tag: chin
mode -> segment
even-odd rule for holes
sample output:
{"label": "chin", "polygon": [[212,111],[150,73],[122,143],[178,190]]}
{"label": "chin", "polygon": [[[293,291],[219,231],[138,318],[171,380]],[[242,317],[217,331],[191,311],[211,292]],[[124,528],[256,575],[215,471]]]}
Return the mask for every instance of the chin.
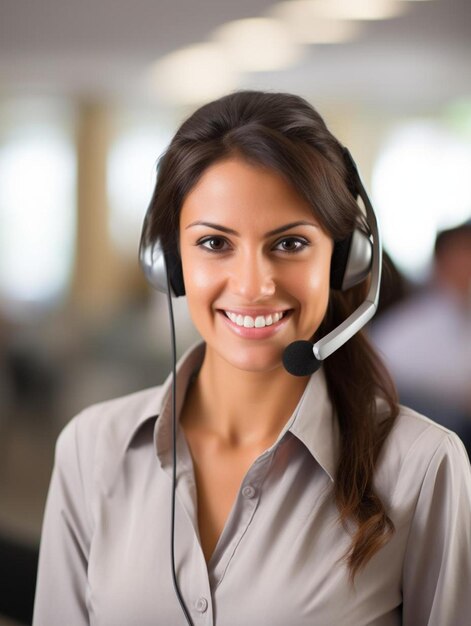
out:
{"label": "chin", "polygon": [[282,349],[265,349],[255,346],[250,349],[241,349],[230,354],[226,353],[220,354],[221,356],[228,364],[241,371],[258,373],[263,372],[268,372],[282,367]]}

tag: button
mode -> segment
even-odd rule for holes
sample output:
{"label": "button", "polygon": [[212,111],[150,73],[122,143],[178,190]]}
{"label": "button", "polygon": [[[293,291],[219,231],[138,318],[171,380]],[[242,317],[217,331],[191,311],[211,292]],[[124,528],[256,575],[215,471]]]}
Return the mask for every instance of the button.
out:
{"label": "button", "polygon": [[208,602],[206,598],[204,597],[200,597],[196,602],[195,604],[195,608],[198,612],[203,613],[207,610],[208,606]]}
{"label": "button", "polygon": [[245,485],[242,490],[242,494],[245,498],[249,499],[254,497],[255,495],[255,489],[254,487],[250,485]]}

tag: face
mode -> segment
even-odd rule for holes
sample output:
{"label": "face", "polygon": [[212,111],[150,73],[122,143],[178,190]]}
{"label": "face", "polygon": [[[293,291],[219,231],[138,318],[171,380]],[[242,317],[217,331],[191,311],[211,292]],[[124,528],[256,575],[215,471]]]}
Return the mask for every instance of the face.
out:
{"label": "face", "polygon": [[269,371],[280,367],[283,350],[292,341],[311,338],[324,317],[328,305],[330,264],[334,241],[322,229],[308,204],[285,179],[275,172],[234,157],[217,163],[208,168],[183,203],[180,218],[180,247],[188,305],[193,321],[207,345],[206,351],[239,369],[250,371]]}

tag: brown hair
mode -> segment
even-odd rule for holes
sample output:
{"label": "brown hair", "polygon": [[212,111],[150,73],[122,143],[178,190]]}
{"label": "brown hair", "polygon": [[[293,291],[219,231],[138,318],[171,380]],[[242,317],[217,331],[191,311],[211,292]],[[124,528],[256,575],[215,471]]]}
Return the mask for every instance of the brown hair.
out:
{"label": "brown hair", "polygon": [[[233,154],[239,154],[248,161],[271,168],[285,177],[310,204],[314,213],[334,241],[345,240],[358,224],[367,229],[362,212],[356,201],[356,177],[347,164],[342,146],[329,131],[319,114],[304,99],[291,94],[242,91],[224,97],[200,108],[182,125],[159,162],[157,181],[143,235],[143,243],[150,243],[159,237],[165,249],[175,249],[180,209],[186,196],[209,165]],[[394,528],[373,485],[374,469],[383,443],[391,429],[398,412],[397,395],[391,378],[364,334],[360,332],[323,362],[330,397],[335,408],[340,428],[340,457],[335,479],[334,494],[342,523],[346,526],[350,520],[356,525],[350,549],[346,556],[352,580],[355,574],[392,535]],[[365,282],[345,292],[331,291],[328,310],[316,336],[323,336],[339,324],[365,299],[366,287]],[[379,421],[376,405],[378,395],[386,401],[387,410]]]}

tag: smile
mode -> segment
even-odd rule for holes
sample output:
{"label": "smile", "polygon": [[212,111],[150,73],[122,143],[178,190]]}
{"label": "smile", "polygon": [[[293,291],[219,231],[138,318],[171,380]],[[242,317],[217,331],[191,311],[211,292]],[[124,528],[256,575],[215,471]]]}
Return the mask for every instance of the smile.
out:
{"label": "smile", "polygon": [[267,315],[259,315],[255,317],[248,315],[237,314],[230,311],[224,311],[225,315],[235,324],[240,327],[249,328],[263,328],[266,326],[270,326],[280,321],[284,315],[285,312],[277,312]]}

